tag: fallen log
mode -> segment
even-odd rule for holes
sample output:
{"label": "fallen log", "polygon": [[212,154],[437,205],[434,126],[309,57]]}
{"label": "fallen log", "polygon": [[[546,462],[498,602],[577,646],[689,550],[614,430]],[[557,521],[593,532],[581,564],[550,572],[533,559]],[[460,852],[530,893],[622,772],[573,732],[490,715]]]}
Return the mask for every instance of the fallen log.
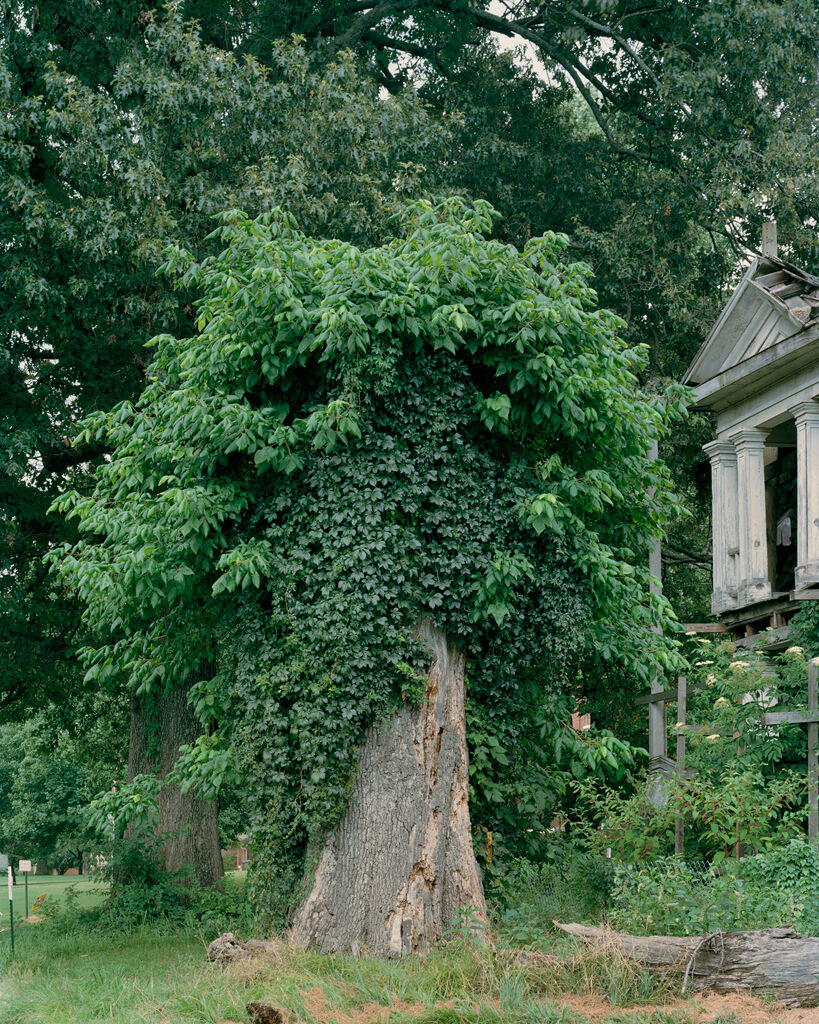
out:
{"label": "fallen log", "polygon": [[770,998],[789,1006],[811,1007],[819,1005],[819,938],[803,936],[788,927],[745,931],[719,932],[702,937],[636,936],[606,929],[575,924],[555,923],[556,927],[594,946],[607,946],[665,976],[678,972],[683,978],[683,989],[709,990],[720,993],[743,991]]}

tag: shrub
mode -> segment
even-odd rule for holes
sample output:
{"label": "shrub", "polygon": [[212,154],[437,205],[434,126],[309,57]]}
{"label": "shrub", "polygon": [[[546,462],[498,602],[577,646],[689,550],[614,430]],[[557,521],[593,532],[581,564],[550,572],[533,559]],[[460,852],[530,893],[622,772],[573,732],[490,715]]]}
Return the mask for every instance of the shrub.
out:
{"label": "shrub", "polygon": [[538,945],[554,931],[553,920],[598,921],[604,912],[612,882],[613,869],[610,861],[566,844],[554,844],[549,860],[540,864],[518,859],[498,890],[498,900],[502,907],[499,924],[501,933],[505,938],[523,945]]}
{"label": "shrub", "polygon": [[717,868],[683,862],[676,858],[663,858],[650,865],[620,867],[616,869],[609,910],[609,921],[614,927],[637,934],[697,935],[723,930],[734,930],[791,925],[805,934],[819,935],[819,851],[802,840],[792,840],[773,851],[736,861],[723,861]]}

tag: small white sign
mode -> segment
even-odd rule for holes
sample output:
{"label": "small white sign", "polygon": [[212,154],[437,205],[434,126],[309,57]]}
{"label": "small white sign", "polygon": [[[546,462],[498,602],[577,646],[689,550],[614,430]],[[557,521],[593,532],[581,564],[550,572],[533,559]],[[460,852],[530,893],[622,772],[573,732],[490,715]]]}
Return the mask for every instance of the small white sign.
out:
{"label": "small white sign", "polygon": [[8,871],[8,895],[9,901],[13,901],[13,875],[11,866],[9,866]]}
{"label": "small white sign", "polygon": [[19,860],[18,870],[21,872],[32,872],[32,862],[29,860]]}

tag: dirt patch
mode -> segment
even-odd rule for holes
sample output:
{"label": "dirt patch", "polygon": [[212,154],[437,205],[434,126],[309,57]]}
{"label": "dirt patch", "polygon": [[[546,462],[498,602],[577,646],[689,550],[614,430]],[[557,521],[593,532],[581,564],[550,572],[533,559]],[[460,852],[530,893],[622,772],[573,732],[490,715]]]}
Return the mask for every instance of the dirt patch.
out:
{"label": "dirt patch", "polygon": [[688,999],[673,999],[661,1004],[643,1004],[624,1007],[615,1007],[602,997],[593,995],[575,995],[567,994],[561,997],[561,1002],[594,1024],[598,1024],[629,1015],[639,1016],[650,1021],[660,1014],[664,1016],[674,1014],[681,1021],[688,1019],[694,1024],[705,1024],[733,1014],[737,1024],[819,1024],[819,1008],[788,1008],[776,1003],[767,1003],[756,997],[739,993],[724,994],[702,993]]}
{"label": "dirt patch", "polygon": [[305,1007],[318,1024],[386,1024],[393,1015],[399,1012],[412,1015],[420,1015],[428,1009],[424,1004],[396,1000],[388,1006],[377,1003],[368,1003],[347,1012],[331,1006],[323,990],[315,986],[307,992],[300,991]]}

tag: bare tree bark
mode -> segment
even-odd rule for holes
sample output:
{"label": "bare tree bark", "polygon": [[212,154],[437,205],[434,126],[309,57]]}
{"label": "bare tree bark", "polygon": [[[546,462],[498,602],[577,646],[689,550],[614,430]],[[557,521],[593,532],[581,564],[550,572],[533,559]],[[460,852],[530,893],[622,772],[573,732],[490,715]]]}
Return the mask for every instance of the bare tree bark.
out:
{"label": "bare tree bark", "polygon": [[357,944],[373,954],[391,956],[423,952],[439,941],[465,907],[479,928],[487,923],[483,888],[473,850],[468,803],[468,761],[465,731],[464,694],[464,653],[451,645],[441,631],[425,623],[420,628],[434,655],[420,707],[402,706],[387,727],[371,727],[365,738],[353,793],[341,823],[326,842],[312,880],[312,888],[296,913],[289,936],[295,945],[314,946],[326,952],[355,950]]}
{"label": "bare tree bark", "polygon": [[[160,792],[158,834],[169,837],[164,846],[164,869],[173,873],[190,864],[194,877],[201,886],[213,885],[224,876],[218,830],[218,807],[216,801],[208,801],[189,793],[183,794],[177,785],[165,785]],[[149,723],[144,704],[136,695],[132,695],[128,769],[129,781],[142,772],[156,772],[164,780],[175,763],[181,746],[196,739],[202,728],[188,705],[186,691],[181,688],[158,700],[158,721]],[[152,732],[156,740],[148,741]]]}

